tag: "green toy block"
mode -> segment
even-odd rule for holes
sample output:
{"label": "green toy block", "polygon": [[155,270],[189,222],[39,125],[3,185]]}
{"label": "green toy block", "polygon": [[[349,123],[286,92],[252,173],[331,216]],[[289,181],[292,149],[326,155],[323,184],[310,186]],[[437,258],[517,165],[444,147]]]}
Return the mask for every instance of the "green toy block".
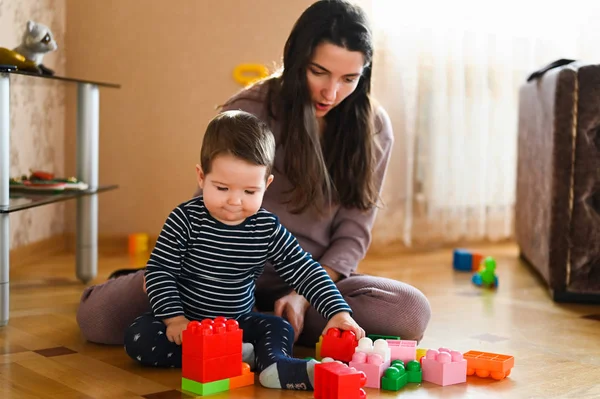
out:
{"label": "green toy block", "polygon": [[384,335],[370,334],[366,336],[372,340],[372,341],[376,341],[377,339],[381,339],[388,340],[386,339],[395,340],[399,340],[401,339],[400,336],[390,336]]}
{"label": "green toy block", "polygon": [[399,359],[396,359],[392,361],[390,367],[393,367],[399,365],[403,367],[401,368],[405,368],[405,365],[403,361]]}
{"label": "green toy block", "polygon": [[408,382],[405,368],[401,365],[395,365],[397,366],[392,366],[387,369],[381,381],[381,389],[386,390],[393,391],[397,391],[405,386]]}
{"label": "green toy block", "polygon": [[407,379],[409,383],[421,383],[422,381],[422,373],[421,366],[419,362],[415,360],[412,360],[407,363],[406,367],[407,375]]}
{"label": "green toy block", "polygon": [[182,378],[182,390],[198,395],[203,396],[223,392],[229,390],[229,379],[225,379],[207,383],[202,383],[191,380],[190,379]]}

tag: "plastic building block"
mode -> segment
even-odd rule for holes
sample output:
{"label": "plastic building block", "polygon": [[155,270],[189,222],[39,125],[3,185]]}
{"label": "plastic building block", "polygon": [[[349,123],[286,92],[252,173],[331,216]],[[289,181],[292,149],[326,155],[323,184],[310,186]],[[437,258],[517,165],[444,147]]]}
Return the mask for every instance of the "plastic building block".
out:
{"label": "plastic building block", "polygon": [[314,376],[314,399],[366,399],[366,393],[363,388],[367,382],[367,378],[364,372],[359,371],[340,362],[328,362],[315,365]]}
{"label": "plastic building block", "polygon": [[232,390],[236,388],[252,385],[254,384],[255,377],[253,372],[250,371],[250,366],[246,363],[242,363],[242,373],[240,376],[234,377],[229,378],[229,389]]}
{"label": "plastic building block", "polygon": [[467,366],[467,362],[459,351],[452,351],[445,348],[440,348],[439,351],[433,350],[428,350],[426,356],[421,359],[422,365],[422,380],[444,386],[466,382]]}
{"label": "plastic building block", "polygon": [[367,338],[369,338],[373,341],[375,341],[379,339],[390,340],[399,340],[402,338],[399,336],[393,336],[383,335],[373,334],[369,334],[368,333]]}
{"label": "plastic building block", "polygon": [[321,358],[331,357],[333,359],[342,361],[348,363],[352,360],[352,357],[358,344],[356,337],[353,331],[346,330],[342,332],[340,329],[334,328],[329,328],[322,340],[320,354]]}
{"label": "plastic building block", "polygon": [[219,317],[214,320],[206,319],[201,322],[191,321],[183,332],[182,357],[182,377],[189,380],[204,383],[221,380],[242,375],[242,332],[236,320]]}
{"label": "plastic building block", "polygon": [[514,366],[514,356],[491,353],[474,351],[468,351],[463,356],[467,363],[467,375],[476,375],[483,378],[490,377],[496,380],[501,380],[510,375],[511,370]]}
{"label": "plastic building block", "polygon": [[388,344],[391,351],[391,360],[399,359],[406,363],[411,360],[416,360],[416,348],[417,342],[412,340],[387,340]]}
{"label": "plastic building block", "polygon": [[495,273],[496,265],[496,261],[491,257],[487,257],[483,262],[478,272],[472,276],[472,280],[474,284],[478,286],[493,287],[498,287],[498,279]]}
{"label": "plastic building block", "polygon": [[374,353],[357,352],[353,356],[352,360],[349,364],[350,367],[354,367],[357,371],[361,371],[365,373],[367,380],[365,387],[380,389],[381,379],[385,371],[390,365],[390,360],[385,361],[381,353],[372,352]]}
{"label": "plastic building block", "polygon": [[475,252],[473,253],[472,254],[472,270],[473,272],[477,272],[478,271],[480,267],[482,262],[483,262],[484,258],[483,254]]}
{"label": "plastic building block", "polygon": [[412,360],[407,363],[405,367],[407,374],[408,383],[421,383],[422,381],[422,370],[421,365],[418,361],[414,360]]}
{"label": "plastic building block", "polygon": [[227,379],[211,382],[206,383],[202,383],[184,378],[182,378],[182,390],[198,395],[203,396],[226,391],[230,390],[230,383],[229,379]]}
{"label": "plastic building block", "polygon": [[323,340],[323,336],[322,334],[319,338],[319,340],[316,344],[315,349],[315,359],[319,361],[322,361],[321,350]]}
{"label": "plastic building block", "polygon": [[455,249],[453,253],[453,269],[460,271],[472,271],[472,254],[468,251],[464,249]]}
{"label": "plastic building block", "polygon": [[384,376],[381,381],[381,388],[384,390],[397,391],[402,388],[406,385],[408,381],[408,377],[404,366],[401,361],[394,361],[392,365],[386,370]]}
{"label": "plastic building block", "polygon": [[373,343],[371,339],[367,337],[360,339],[356,348],[355,347],[355,352],[363,352],[367,354],[376,353],[380,354],[385,362],[389,363],[391,360],[391,351],[389,347],[388,341],[381,339],[377,340]]}
{"label": "plastic building block", "polygon": [[420,362],[421,362],[421,358],[422,358],[425,356],[428,349],[420,348],[418,349],[416,349],[416,360]]}

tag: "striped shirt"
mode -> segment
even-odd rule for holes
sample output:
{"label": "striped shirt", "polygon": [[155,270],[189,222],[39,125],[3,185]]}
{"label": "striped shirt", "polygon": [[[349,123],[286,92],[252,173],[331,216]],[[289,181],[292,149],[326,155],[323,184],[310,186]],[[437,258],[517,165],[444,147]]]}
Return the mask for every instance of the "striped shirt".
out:
{"label": "striped shirt", "polygon": [[235,318],[253,311],[255,283],[263,271],[265,263],[269,261],[281,277],[310,303],[327,320],[337,313],[351,310],[326,272],[311,256],[300,247],[296,239],[279,221],[277,216],[261,208],[257,213],[238,225],[232,226],[221,223],[209,214],[203,202],[203,197],[199,196],[179,205],[168,216],[146,267],[146,283],[149,299],[155,316],[164,319],[182,315],[189,319],[198,320],[220,316]]}

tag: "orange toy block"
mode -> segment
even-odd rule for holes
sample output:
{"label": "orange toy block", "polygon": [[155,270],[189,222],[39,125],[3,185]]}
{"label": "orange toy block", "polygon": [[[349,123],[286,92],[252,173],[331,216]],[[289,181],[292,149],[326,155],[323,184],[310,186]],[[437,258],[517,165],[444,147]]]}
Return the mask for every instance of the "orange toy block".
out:
{"label": "orange toy block", "polygon": [[250,371],[250,366],[246,363],[242,363],[242,375],[235,377],[231,377],[229,380],[229,386],[230,390],[241,387],[252,385],[254,384],[255,377],[253,372]]}
{"label": "orange toy block", "polygon": [[472,252],[472,271],[474,272],[478,272],[481,264],[484,258],[484,256],[483,254],[474,252],[473,254]]}
{"label": "orange toy block", "polygon": [[335,360],[339,360],[348,363],[352,360],[355,349],[358,345],[358,341],[354,332],[347,330],[342,332],[339,328],[329,328],[321,342],[320,353],[321,358],[329,357]]}
{"label": "orange toy block", "polygon": [[514,366],[514,356],[491,353],[475,351],[468,351],[462,356],[467,362],[467,375],[476,375],[483,378],[490,377],[496,380],[501,380],[510,375],[511,370]]}

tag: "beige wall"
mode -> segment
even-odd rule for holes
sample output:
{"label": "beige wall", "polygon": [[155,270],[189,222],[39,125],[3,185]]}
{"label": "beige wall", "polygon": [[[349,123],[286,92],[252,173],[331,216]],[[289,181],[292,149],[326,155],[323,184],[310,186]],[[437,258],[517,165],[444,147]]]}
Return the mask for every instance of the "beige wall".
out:
{"label": "beige wall", "polygon": [[[65,86],[51,81],[15,76],[11,76],[11,132],[10,171],[11,177],[29,173],[29,169],[39,169],[53,171],[59,174],[64,173],[65,107]],[[64,47],[66,20],[66,0],[10,0],[0,2],[0,47],[13,48],[19,44],[28,18],[50,27],[58,44],[58,50],[44,58],[43,63],[60,74],[64,74],[66,62]],[[64,204],[57,204],[11,214],[10,223],[11,249],[45,239],[64,231],[65,221]]]}
{"label": "beige wall", "polygon": [[[170,2],[162,0],[67,0],[67,73],[72,76],[121,83],[121,90],[101,89],[100,183],[119,183],[120,190],[100,195],[99,235],[126,234],[139,231],[157,235],[169,211],[180,202],[190,198],[195,188],[194,166],[198,159],[203,132],[209,120],[215,113],[214,107],[241,88],[232,78],[232,69],[240,63],[258,62],[270,65],[280,60],[284,43],[295,20],[313,0],[222,0],[181,0]],[[74,107],[69,106],[66,152],[67,170],[74,168]],[[67,212],[71,227],[74,212]]]}

